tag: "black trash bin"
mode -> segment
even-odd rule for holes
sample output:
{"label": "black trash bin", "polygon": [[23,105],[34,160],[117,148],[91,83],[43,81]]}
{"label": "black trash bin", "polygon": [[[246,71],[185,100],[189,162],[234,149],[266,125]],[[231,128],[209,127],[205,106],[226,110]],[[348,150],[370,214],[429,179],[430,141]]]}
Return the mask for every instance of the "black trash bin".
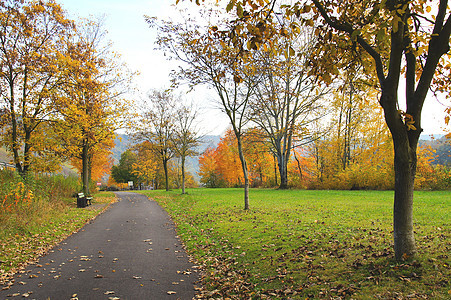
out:
{"label": "black trash bin", "polygon": [[77,207],[79,208],[83,208],[87,206],[87,199],[84,194],[85,193],[78,193],[77,196]]}

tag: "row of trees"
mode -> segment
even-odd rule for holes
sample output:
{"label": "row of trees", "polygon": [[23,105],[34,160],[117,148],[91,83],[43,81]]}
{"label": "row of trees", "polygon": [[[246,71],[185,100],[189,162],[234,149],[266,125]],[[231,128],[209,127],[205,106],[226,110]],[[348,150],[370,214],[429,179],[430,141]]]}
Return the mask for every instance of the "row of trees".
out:
{"label": "row of trees", "polygon": [[[355,190],[365,189],[380,190],[392,190],[394,186],[393,145],[388,132],[382,130],[377,138],[373,135],[348,142],[346,137],[337,132],[333,132],[304,146],[293,149],[287,167],[289,187],[304,189],[332,189]],[[199,170],[200,182],[203,186],[212,188],[225,187],[242,187],[244,183],[243,171],[241,171],[236,139],[232,131],[228,130],[216,147],[206,149],[199,158]],[[280,182],[280,174],[277,168],[277,159],[269,150],[270,146],[269,142],[262,142],[255,128],[246,131],[243,146],[248,165],[249,180],[252,187],[275,188]],[[451,170],[447,166],[436,164],[436,153],[430,146],[425,145],[419,149],[418,158],[418,167],[415,184],[415,188],[421,190],[445,190],[451,188]],[[344,149],[343,144],[349,145],[349,150]],[[344,164],[343,157],[346,153],[346,160]]]}
{"label": "row of trees", "polygon": [[101,21],[87,20],[75,21],[68,19],[62,7],[53,1],[14,0],[0,2],[0,60],[1,128],[0,143],[11,153],[17,170],[24,178],[30,171],[39,172],[55,172],[60,168],[63,161],[70,161],[81,171],[84,192],[89,195],[89,182],[91,175],[101,176],[104,170],[104,166],[109,164],[110,150],[114,144],[114,131],[120,124],[119,116],[124,110],[121,94],[125,91],[124,85],[131,77],[117,57],[110,49],[110,45],[105,39],[105,33],[102,29]]}
{"label": "row of trees", "polygon": [[[250,105],[251,99],[260,99],[259,94],[264,96],[263,106],[269,113],[256,112],[260,118],[257,122],[267,118],[270,128],[278,128],[273,133],[283,137],[274,139],[279,145],[278,162],[282,179],[289,155],[284,155],[284,149],[291,149],[295,132],[302,132],[291,122],[296,115],[292,108],[299,100],[316,103],[306,95],[320,95],[324,86],[331,86],[336,78],[348,79],[348,74],[356,74],[365,81],[366,86],[376,88],[385,121],[391,133],[394,152],[395,195],[394,200],[394,244],[396,260],[409,257],[416,253],[413,225],[413,194],[417,165],[417,148],[421,130],[421,111],[429,89],[448,94],[451,65],[448,61],[451,30],[451,19],[447,0],[440,0],[434,9],[427,1],[392,0],[388,1],[340,1],[320,0],[288,2],[273,0],[230,0],[225,11],[234,13],[222,20],[217,16],[205,16],[203,20],[213,20],[214,24],[196,25],[191,23],[177,24],[166,22],[161,25],[148,17],[149,23],[160,28],[159,43],[163,49],[185,63],[175,80],[187,80],[193,85],[207,83],[215,90],[225,112],[229,118],[235,135],[244,178],[245,194],[245,209],[249,208],[248,197],[249,183],[246,160],[243,153],[242,139]],[[398,93],[403,72],[405,80],[405,104],[400,106]],[[267,84],[259,89],[257,84],[264,81],[266,77],[284,88],[274,93],[278,85]],[[340,116],[345,125],[353,119],[347,118],[348,106]],[[344,164],[349,158],[349,143],[344,143]],[[277,99],[283,99],[283,108],[287,109],[280,112],[275,103]],[[314,38],[310,45],[305,38],[297,40],[306,33]],[[296,78],[304,69],[306,75],[306,82]],[[306,63],[292,67],[291,63],[304,58]],[[353,80],[347,82],[352,95],[354,88]],[[289,116],[284,123],[280,122],[280,116]],[[270,58],[269,64],[263,63],[265,56]],[[296,83],[305,83],[305,90]],[[280,77],[277,70],[283,70]],[[308,51],[304,51],[306,43]]]}
{"label": "row of trees", "polygon": [[[179,166],[180,182],[177,175],[171,177],[177,179],[175,183],[177,187],[181,187],[184,195],[187,178],[185,170],[186,159],[197,154],[196,150],[201,138],[196,122],[197,112],[194,106],[189,104],[184,104],[181,98],[174,95],[172,90],[154,90],[149,93],[147,98],[138,108],[134,118],[130,118],[129,126],[135,145],[121,159],[120,164],[112,168],[112,178],[119,183],[124,183],[128,181],[133,181],[138,184],[152,185],[155,189],[161,185],[162,173],[166,190],[170,190],[170,171]],[[188,181],[191,187],[193,182],[191,176]],[[178,160],[176,164],[171,164],[173,160]]]}

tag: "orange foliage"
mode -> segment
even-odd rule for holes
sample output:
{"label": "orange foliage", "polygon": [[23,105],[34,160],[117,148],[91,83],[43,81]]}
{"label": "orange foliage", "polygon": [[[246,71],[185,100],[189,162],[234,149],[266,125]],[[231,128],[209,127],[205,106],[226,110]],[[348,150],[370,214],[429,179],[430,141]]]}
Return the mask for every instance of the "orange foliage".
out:
{"label": "orange foliage", "polygon": [[[236,138],[232,131],[228,130],[215,149],[209,148],[205,151],[199,159],[200,169],[199,174],[202,183],[208,187],[235,187],[243,185],[243,173],[238,153]],[[271,181],[273,170],[273,158],[270,152],[256,139],[255,135],[249,134],[243,139],[244,151],[246,157],[250,180],[250,184],[255,187],[260,186],[269,186],[274,184]]]}
{"label": "orange foliage", "polygon": [[[104,175],[108,174],[111,170],[113,163],[111,150],[114,146],[114,140],[112,139],[103,141],[99,146],[92,149],[91,154],[91,180],[96,181],[100,181]],[[71,165],[75,167],[81,174],[82,171],[82,160],[74,156],[71,160]]]}

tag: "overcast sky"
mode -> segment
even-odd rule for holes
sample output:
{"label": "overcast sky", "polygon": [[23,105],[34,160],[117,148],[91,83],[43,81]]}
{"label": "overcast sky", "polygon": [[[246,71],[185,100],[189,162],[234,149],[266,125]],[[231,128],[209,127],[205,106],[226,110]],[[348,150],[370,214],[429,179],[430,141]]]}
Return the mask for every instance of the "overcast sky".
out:
{"label": "overcast sky", "polygon": [[[176,0],[56,0],[68,13],[70,18],[75,19],[80,17],[99,16],[105,16],[105,28],[108,32],[107,38],[113,42],[113,49],[120,54],[131,70],[137,71],[141,74],[136,78],[136,84],[143,95],[151,89],[169,88],[170,84],[169,72],[176,67],[176,61],[168,61],[161,51],[154,50],[156,34],[147,24],[144,19],[144,15],[155,16],[161,19],[176,18],[178,14],[174,4]],[[204,129],[203,134],[211,134],[222,135],[228,126],[228,118],[215,107],[215,103],[210,99],[204,90],[203,92],[191,93],[183,96],[189,101],[197,102],[198,106],[205,111],[201,112],[201,125]],[[189,7],[196,10],[197,6],[190,3],[178,4],[178,8]]]}
{"label": "overcast sky", "polygon": [[[139,71],[141,75],[135,81],[142,93],[154,88],[169,88],[169,72],[175,66],[173,62],[168,62],[160,51],[154,50],[155,32],[149,28],[144,19],[144,15],[153,16],[164,19],[177,16],[176,10],[174,6],[175,0],[57,0],[69,14],[71,18],[106,15],[105,28],[108,32],[108,37],[113,43],[114,50],[122,55],[123,59],[132,70]],[[214,104],[204,92],[200,94],[190,94],[186,96],[189,100],[193,99],[198,102],[200,107],[207,108],[206,112],[201,114],[205,117],[201,126],[206,128],[206,134],[222,134],[228,125],[227,118],[217,109],[213,110]],[[444,122],[444,106],[435,99],[431,97],[426,100],[423,111],[422,125],[425,134],[441,133]],[[196,10],[196,6],[187,1],[177,6],[186,5]],[[211,94],[210,98],[215,96]]]}

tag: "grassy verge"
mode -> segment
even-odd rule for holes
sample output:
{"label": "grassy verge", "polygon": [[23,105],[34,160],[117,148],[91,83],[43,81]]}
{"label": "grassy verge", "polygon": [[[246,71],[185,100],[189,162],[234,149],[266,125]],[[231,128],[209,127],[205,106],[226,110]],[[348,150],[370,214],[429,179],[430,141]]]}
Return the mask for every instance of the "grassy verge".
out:
{"label": "grassy verge", "polygon": [[398,263],[393,260],[392,239],[392,213],[393,191],[351,191],[251,190],[250,211],[243,211],[242,189],[194,189],[187,195],[180,195],[180,191],[167,192],[151,191],[145,193],[156,200],[167,209],[177,224],[180,236],[189,250],[206,270],[203,280],[206,289],[199,298],[266,299],[303,299],[308,298],[331,299],[403,299],[412,298],[449,299],[451,293],[450,284],[450,218],[451,196],[450,192],[416,192],[414,214],[418,254],[415,260]]}
{"label": "grassy verge", "polygon": [[94,195],[93,205],[87,209],[76,209],[76,199],[69,196],[72,187],[63,188],[65,183],[58,179],[47,179],[24,184],[20,179],[12,177],[0,182],[3,186],[5,195],[0,195],[2,199],[6,199],[3,206],[7,208],[0,212],[0,284],[5,284],[12,275],[27,264],[35,260],[69,235],[77,231],[106,208],[114,199],[114,194],[110,192],[104,192]]}

